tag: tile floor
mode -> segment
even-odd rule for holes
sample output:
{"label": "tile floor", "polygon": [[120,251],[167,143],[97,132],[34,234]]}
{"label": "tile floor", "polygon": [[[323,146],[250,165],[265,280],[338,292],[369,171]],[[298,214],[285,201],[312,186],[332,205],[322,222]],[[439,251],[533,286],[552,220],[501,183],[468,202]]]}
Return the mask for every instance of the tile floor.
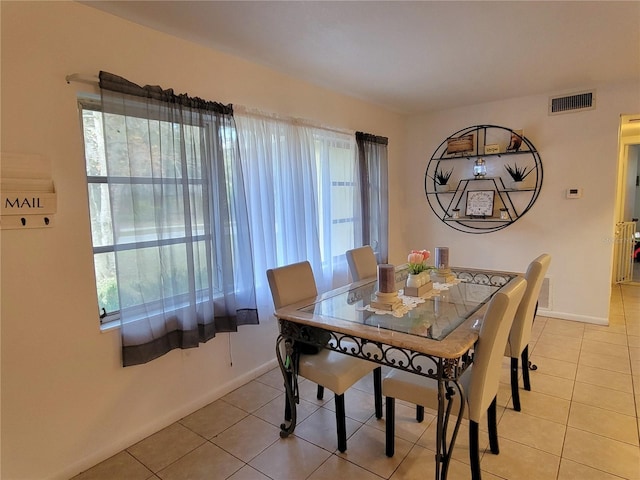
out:
{"label": "tile floor", "polygon": [[[413,406],[397,402],[396,453],[392,459],[384,455],[384,421],[373,417],[372,382],[368,377],[346,392],[348,449],[344,454],[337,452],[332,394],[327,391],[325,403],[315,399],[315,385],[302,379],[300,383],[302,401],[298,409],[299,422],[294,436],[284,439],[278,437],[283,411],[283,386],[279,370],[272,371],[77,476],[74,480],[150,479],[313,480],[348,478],[361,480],[434,478],[434,445],[433,412],[426,411],[424,423],[415,423]],[[509,379],[509,360],[505,359],[499,395],[499,419],[500,455],[483,452],[481,460],[483,479],[538,480],[640,479],[639,417],[640,405],[640,286],[615,287],[612,295],[610,325],[605,327],[541,317],[536,318],[530,358],[539,368],[531,373],[532,392],[521,391],[522,413],[511,410]],[[448,479],[469,479],[467,429],[463,423],[454,452]],[[481,430],[481,448],[488,451],[488,435]]]}

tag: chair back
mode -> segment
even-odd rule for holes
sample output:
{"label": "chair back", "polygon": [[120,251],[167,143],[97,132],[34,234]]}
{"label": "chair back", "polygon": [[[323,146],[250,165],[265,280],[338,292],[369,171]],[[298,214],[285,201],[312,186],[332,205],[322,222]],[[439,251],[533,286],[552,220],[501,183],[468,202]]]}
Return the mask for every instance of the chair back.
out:
{"label": "chair back", "polygon": [[296,263],[272,269],[268,269],[266,273],[274,305],[276,309],[293,304],[308,298],[315,298],[318,294],[312,268],[308,261]]}
{"label": "chair back", "polygon": [[505,355],[514,358],[518,358],[529,343],[531,335],[532,326],[536,310],[536,306],[543,281],[551,261],[551,256],[548,254],[542,254],[531,262],[525,275],[527,282],[527,287],[522,300],[516,312],[510,334],[507,346],[505,350]]}
{"label": "chair back", "polygon": [[486,311],[479,334],[479,338],[474,349],[472,372],[468,387],[467,395],[469,410],[469,419],[479,423],[482,414],[486,411],[498,392],[502,361],[504,357],[504,350],[517,308],[526,290],[527,282],[524,278],[519,277],[514,279],[493,296]]}
{"label": "chair back", "polygon": [[373,250],[371,246],[367,245],[365,246],[349,250],[346,252],[346,256],[350,271],[353,281],[358,281],[366,278],[377,277],[377,267],[378,263]]}

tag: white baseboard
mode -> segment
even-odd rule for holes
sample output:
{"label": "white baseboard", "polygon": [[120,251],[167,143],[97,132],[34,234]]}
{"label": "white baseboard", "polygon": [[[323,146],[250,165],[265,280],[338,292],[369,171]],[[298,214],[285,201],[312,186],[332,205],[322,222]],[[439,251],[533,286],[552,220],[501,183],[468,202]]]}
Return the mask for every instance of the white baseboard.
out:
{"label": "white baseboard", "polygon": [[578,315],[569,313],[547,310],[539,309],[536,314],[537,316],[550,318],[554,318],[579,322],[600,325],[605,325],[605,326],[609,324],[608,318],[588,316],[584,315]]}

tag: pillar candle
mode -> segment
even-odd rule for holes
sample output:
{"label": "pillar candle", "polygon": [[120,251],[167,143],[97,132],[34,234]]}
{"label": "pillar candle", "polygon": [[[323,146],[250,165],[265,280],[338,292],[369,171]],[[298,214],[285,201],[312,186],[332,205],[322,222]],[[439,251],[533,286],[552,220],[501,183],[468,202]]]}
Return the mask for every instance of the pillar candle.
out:
{"label": "pillar candle", "polygon": [[435,247],[435,267],[439,269],[445,269],[449,268],[449,247]]}
{"label": "pillar candle", "polygon": [[379,264],[377,268],[378,268],[378,288],[379,292],[384,293],[392,293],[396,291],[395,286],[395,269],[394,265],[388,264]]}

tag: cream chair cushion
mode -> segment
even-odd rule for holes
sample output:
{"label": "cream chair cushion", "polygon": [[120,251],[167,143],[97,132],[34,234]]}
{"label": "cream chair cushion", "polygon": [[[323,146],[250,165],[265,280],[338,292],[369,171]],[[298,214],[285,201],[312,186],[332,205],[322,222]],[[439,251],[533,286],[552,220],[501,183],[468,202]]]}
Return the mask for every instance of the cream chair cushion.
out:
{"label": "cream chair cushion", "polygon": [[293,304],[308,298],[315,298],[318,294],[317,289],[311,266],[308,261],[301,262],[274,269],[267,270],[267,276],[273,299],[274,305],[276,309]]}
{"label": "cream chair cushion", "polygon": [[551,261],[551,256],[547,254],[542,254],[531,262],[525,275],[527,282],[527,288],[516,312],[504,355],[514,358],[518,358],[530,341],[532,327],[536,306],[543,281]]}
{"label": "cream chair cushion", "polygon": [[317,355],[300,355],[298,374],[317,384],[321,385],[337,394],[342,394],[355,383],[368,374],[372,372],[377,365],[371,362],[326,349],[322,349]]}
{"label": "cream chair cushion", "polygon": [[[323,348],[316,354],[301,354],[299,358],[298,371],[299,375],[329,389],[337,394],[342,394],[351,386],[363,377],[378,367],[375,363]],[[311,266],[308,260],[282,267],[268,270],[267,275],[274,303],[276,309],[307,299],[314,299],[317,295],[317,290]]]}
{"label": "cream chair cushion", "polygon": [[365,246],[346,251],[346,256],[350,271],[353,281],[359,281],[365,278],[377,277],[377,260],[371,246],[366,245]]}

